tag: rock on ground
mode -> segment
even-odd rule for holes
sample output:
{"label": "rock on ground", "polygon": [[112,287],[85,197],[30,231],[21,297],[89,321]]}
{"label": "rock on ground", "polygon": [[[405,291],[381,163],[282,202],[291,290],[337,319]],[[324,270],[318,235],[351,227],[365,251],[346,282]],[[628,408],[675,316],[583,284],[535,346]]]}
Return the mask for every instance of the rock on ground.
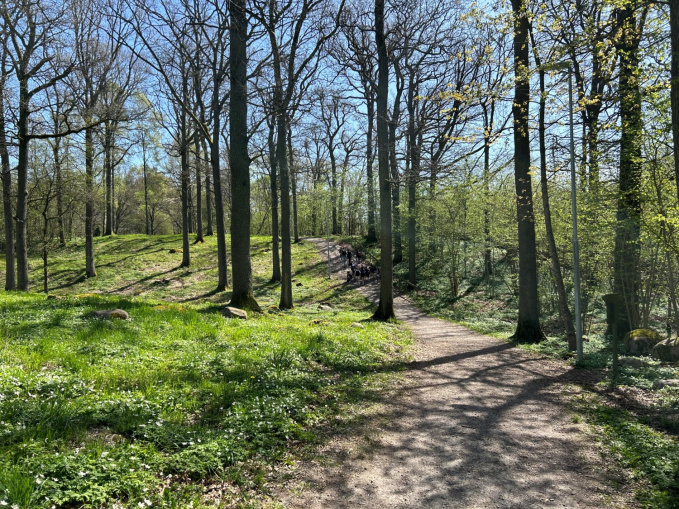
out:
{"label": "rock on ground", "polygon": [[130,318],[128,313],[121,309],[115,309],[111,310],[100,310],[94,312],[94,317],[102,319],[117,319],[126,320]]}
{"label": "rock on ground", "polygon": [[650,355],[655,345],[662,340],[662,337],[656,332],[650,329],[636,329],[627,333],[626,333],[623,339],[624,350],[627,355],[640,356]]}
{"label": "rock on ground", "polygon": [[248,316],[246,311],[236,308],[228,306],[222,310],[222,315],[226,318],[247,319]]}
{"label": "rock on ground", "polygon": [[675,362],[679,361],[679,338],[671,338],[659,342],[653,347],[652,352],[653,357],[665,362]]}

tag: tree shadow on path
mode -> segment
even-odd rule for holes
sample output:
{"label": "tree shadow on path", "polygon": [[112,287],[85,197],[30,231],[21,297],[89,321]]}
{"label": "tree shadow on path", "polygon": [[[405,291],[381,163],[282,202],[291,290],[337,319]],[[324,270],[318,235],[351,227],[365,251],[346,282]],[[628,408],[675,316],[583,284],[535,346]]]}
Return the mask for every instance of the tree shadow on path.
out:
{"label": "tree shadow on path", "polygon": [[[567,414],[563,392],[576,377],[574,368],[524,352],[501,340],[475,333],[455,324],[427,316],[401,296],[395,300],[396,316],[412,328],[416,341],[415,360],[407,365],[402,381],[395,392],[384,396],[380,410],[360,432],[370,437],[334,441],[323,452],[327,465],[312,464],[301,467],[299,473],[307,489],[296,495],[287,494],[282,497],[289,506],[310,508],[333,507],[409,508],[432,507],[470,508],[479,507],[616,507],[612,476],[578,423]],[[374,297],[379,284],[373,283],[356,286],[368,298]],[[340,260],[331,260],[332,267],[342,269]]]}

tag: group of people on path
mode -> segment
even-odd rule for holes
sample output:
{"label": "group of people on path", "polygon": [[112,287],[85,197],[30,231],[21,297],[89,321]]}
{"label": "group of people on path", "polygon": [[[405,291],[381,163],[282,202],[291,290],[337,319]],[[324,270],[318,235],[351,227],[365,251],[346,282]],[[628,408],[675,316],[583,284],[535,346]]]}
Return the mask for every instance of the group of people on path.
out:
{"label": "group of people on path", "polygon": [[342,242],[342,244],[339,249],[340,260],[342,261],[343,267],[351,269],[347,271],[347,281],[355,281],[368,279],[374,276],[380,277],[380,272],[378,267],[371,263],[366,263],[364,256],[357,248],[354,252]]}

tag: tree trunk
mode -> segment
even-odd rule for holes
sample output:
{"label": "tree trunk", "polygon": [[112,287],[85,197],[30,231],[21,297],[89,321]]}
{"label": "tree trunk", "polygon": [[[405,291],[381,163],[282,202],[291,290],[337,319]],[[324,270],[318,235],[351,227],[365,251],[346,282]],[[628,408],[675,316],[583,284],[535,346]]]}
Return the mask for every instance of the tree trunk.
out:
{"label": "tree trunk", "polygon": [[329,149],[329,154],[331,165],[331,205],[332,209],[331,214],[332,220],[331,218],[332,227],[331,231],[333,235],[337,235],[338,233],[337,199],[337,164],[333,146]]}
{"label": "tree trunk", "polygon": [[567,298],[560,265],[552,224],[547,173],[547,167],[545,137],[545,116],[546,102],[545,79],[545,70],[541,68],[540,60],[535,50],[536,65],[540,68],[539,72],[540,90],[539,115],[539,140],[541,187],[546,233],[551,264],[551,269],[557,293],[559,308],[559,315],[566,334],[569,350],[574,352],[577,346],[575,330],[571,313],[568,306]]}
{"label": "tree trunk", "polygon": [[232,218],[239,218],[231,221],[231,254],[233,274],[233,290],[230,305],[237,307],[259,311],[260,309],[254,297],[250,253],[250,225],[251,221],[250,198],[250,182],[248,144],[247,91],[247,55],[246,51],[247,31],[247,20],[245,10],[245,0],[231,0],[230,50],[230,148],[229,152],[231,175]]}
{"label": "tree trunk", "polygon": [[5,290],[16,290],[16,277],[14,261],[14,232],[13,217],[11,199],[11,169],[9,155],[7,147],[4,100],[4,96],[5,80],[4,76],[0,76],[0,165],[2,174],[3,194],[3,205],[5,236]]}
{"label": "tree trunk", "polygon": [[677,188],[677,197],[679,201],[679,0],[668,0],[670,11],[671,56],[671,109],[672,129],[674,150],[675,184]]}
{"label": "tree trunk", "polygon": [[[182,106],[180,118],[180,144],[181,166],[181,194],[183,254],[181,267],[190,267],[190,252],[189,231],[190,227],[189,210],[189,190],[190,178],[188,160],[188,151],[187,118],[186,109]],[[188,89],[187,78],[183,76],[183,95],[184,105],[188,94]]]}
{"label": "tree trunk", "polygon": [[272,275],[271,282],[277,282],[281,281],[279,245],[279,226],[278,203],[278,173],[277,169],[278,165],[276,157],[275,128],[275,117],[269,129],[268,144],[269,148],[270,172],[270,179],[272,211]]}
{"label": "tree trunk", "polygon": [[145,231],[146,235],[150,234],[149,214],[148,195],[148,180],[147,169],[146,148],[146,144],[145,133],[142,133],[142,147],[143,169],[144,191],[144,199],[145,221]]}
{"label": "tree trunk", "polygon": [[187,135],[186,148],[187,153],[186,158],[186,163],[187,167],[186,172],[187,188],[188,210],[188,233],[191,234],[195,233],[194,208],[193,192],[193,188],[191,180],[191,175],[189,159],[189,154],[190,150],[189,143]]}
{"label": "tree trunk", "polygon": [[[87,128],[85,131],[85,167],[86,171],[85,188],[86,210],[85,227],[86,275],[88,278],[97,276],[96,275],[93,247],[94,225],[94,153],[93,128]],[[86,123],[91,125],[91,118],[86,118]]]}
{"label": "tree trunk", "polygon": [[640,251],[641,195],[642,156],[641,141],[643,132],[641,104],[641,96],[638,79],[639,71],[639,57],[638,53],[642,22],[638,23],[635,9],[631,5],[616,11],[619,34],[617,45],[620,60],[619,81],[621,132],[620,169],[617,218],[614,259],[614,291],[622,297],[624,304],[618,325],[618,333],[624,335],[627,331],[637,328],[639,323]]}
{"label": "tree trunk", "polygon": [[[214,236],[213,215],[213,200],[212,202],[213,190],[211,172],[206,170],[205,172],[206,186],[205,194],[206,198],[206,203],[207,227],[206,236]],[[201,142],[203,158],[201,162],[206,163],[208,159],[207,143],[205,137],[201,135],[202,143]]]}
{"label": "tree trunk", "polygon": [[113,189],[112,174],[112,155],[112,126],[110,121],[106,121],[104,128],[104,164],[105,186],[105,216],[104,235],[109,236],[113,234],[113,212],[112,193]]}
{"label": "tree trunk", "polygon": [[[366,240],[368,244],[377,243],[375,219],[375,198],[373,168],[373,136],[374,114],[374,99],[371,92],[367,92],[367,121],[366,154],[367,187],[368,209],[368,232]],[[370,87],[369,83],[366,87]]]}
{"label": "tree trunk", "polygon": [[29,104],[28,85],[27,80],[20,80],[20,94],[18,128],[17,192],[16,221],[16,246],[17,280],[17,288],[22,291],[28,291],[29,287],[28,278],[27,232],[26,222],[27,218],[28,178],[28,153],[29,145],[28,134]]}
{"label": "tree trunk", "polygon": [[288,163],[286,151],[286,146],[287,120],[285,111],[280,111],[280,105],[279,104],[278,121],[277,157],[281,180],[281,230],[282,248],[281,267],[282,271],[281,288],[281,295],[279,305],[279,309],[293,309],[291,272],[291,245],[290,226],[291,222],[290,207],[290,189]]}
{"label": "tree trunk", "polygon": [[484,276],[487,277],[491,276],[493,272],[492,261],[490,226],[490,148],[491,140],[490,136],[493,124],[494,110],[494,104],[490,104],[491,111],[487,112],[487,107],[484,103],[483,107],[484,119],[484,163],[483,180],[484,208],[483,212],[484,218],[484,239],[485,243],[484,256]]}
{"label": "tree trunk", "polygon": [[197,232],[195,243],[204,243],[203,223],[202,214],[202,175],[200,159],[200,144],[198,132],[194,132],[194,139],[195,161],[196,198],[196,208]]}
{"label": "tree trunk", "polygon": [[517,211],[519,258],[519,308],[517,328],[514,334],[516,340],[524,342],[538,342],[544,338],[540,328],[537,280],[536,246],[530,165],[529,112],[530,88],[529,63],[529,22],[524,0],[512,0],[514,16],[514,50],[515,96],[512,108],[514,121],[515,179]]}
{"label": "tree trunk", "polygon": [[373,319],[380,320],[388,320],[394,318],[393,295],[392,235],[391,210],[391,187],[389,171],[389,140],[387,110],[389,79],[388,57],[385,40],[384,27],[384,0],[375,0],[375,34],[378,57],[377,123],[379,184],[381,224],[380,243],[381,247],[380,264],[381,277],[380,284],[380,297],[377,309],[373,315]]}
{"label": "tree trunk", "polygon": [[421,148],[415,128],[415,117],[416,113],[415,92],[413,84],[411,80],[408,89],[407,101],[408,115],[408,153],[410,161],[410,169],[408,177],[408,255],[409,277],[409,284],[414,287],[417,283],[416,264],[416,219],[415,215],[416,197],[416,187],[420,169],[420,160]]}
{"label": "tree trunk", "polygon": [[392,184],[393,220],[393,233],[394,253],[393,262],[395,266],[403,261],[403,253],[401,229],[400,198],[400,178],[396,153],[396,123],[398,122],[400,114],[399,109],[401,89],[397,90],[393,114],[388,123],[388,140],[389,162]]}
{"label": "tree trunk", "polygon": [[[215,221],[217,240],[218,272],[218,282],[216,290],[219,292],[224,291],[228,285],[228,267],[226,251],[225,226],[223,196],[221,182],[220,153],[219,155],[219,139],[221,130],[220,115],[215,115],[213,119],[212,139],[210,145],[210,158],[211,164],[215,203]],[[219,100],[216,96],[213,101]]]}
{"label": "tree trunk", "polygon": [[287,122],[286,113],[280,111],[280,105],[277,120],[277,129],[278,133],[277,142],[277,158],[281,181],[281,237],[282,241],[281,274],[281,295],[279,305],[279,309],[291,309],[293,306],[291,272],[291,268],[290,203],[290,189],[288,165],[286,150],[286,144]]}
{"label": "tree trunk", "polygon": [[291,181],[292,193],[293,226],[294,243],[299,243],[298,225],[297,208],[297,196],[296,171],[293,162],[292,135],[292,130],[289,126],[288,130],[287,137]]}
{"label": "tree trunk", "polygon": [[[57,155],[60,148],[60,139],[56,138],[54,143],[55,157],[55,162],[58,158],[59,163],[55,166],[55,190],[57,206],[57,225],[60,247],[66,247],[65,237],[64,212],[63,205],[63,169],[61,163],[61,158]],[[66,151],[68,148],[68,142],[66,145]],[[66,159],[68,162],[68,157],[66,154]]]}

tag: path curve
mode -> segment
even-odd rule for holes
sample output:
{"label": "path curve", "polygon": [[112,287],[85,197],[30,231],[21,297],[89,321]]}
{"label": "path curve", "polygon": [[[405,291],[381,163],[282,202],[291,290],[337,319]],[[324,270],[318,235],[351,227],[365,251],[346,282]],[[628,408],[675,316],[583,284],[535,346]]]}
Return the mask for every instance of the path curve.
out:
{"label": "path curve", "polygon": [[[362,454],[352,454],[352,444],[338,441],[322,452],[331,456],[329,462],[322,465],[312,462],[300,465],[296,477],[303,479],[297,488],[282,495],[282,502],[290,508],[483,508],[507,508],[568,507],[579,508],[630,507],[629,496],[617,493],[611,488],[613,472],[603,463],[593,441],[564,409],[564,389],[574,368],[521,351],[501,340],[479,334],[458,325],[428,316],[402,296],[395,299],[396,317],[411,326],[416,340],[415,358],[406,371],[397,396],[384,402],[383,415],[369,451]],[[331,267],[336,277],[343,279],[346,272],[341,266],[337,245],[331,243]],[[369,299],[377,300],[379,282],[355,285]],[[326,260],[326,240],[305,239],[317,245]]]}

